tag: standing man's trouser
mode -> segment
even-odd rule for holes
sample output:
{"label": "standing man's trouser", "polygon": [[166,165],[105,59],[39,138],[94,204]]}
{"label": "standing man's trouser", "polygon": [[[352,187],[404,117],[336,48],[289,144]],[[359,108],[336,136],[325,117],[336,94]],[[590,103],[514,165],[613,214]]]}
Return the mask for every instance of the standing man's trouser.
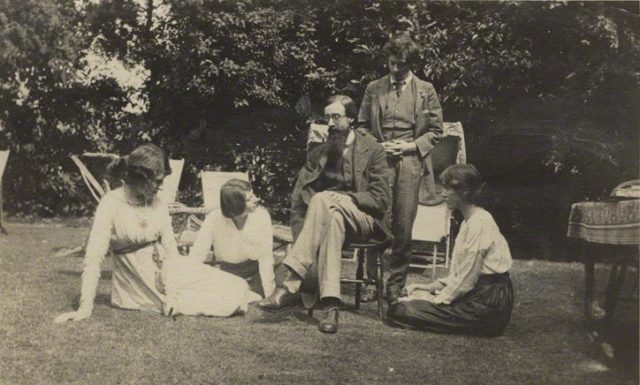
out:
{"label": "standing man's trouser", "polygon": [[387,283],[387,293],[398,292],[404,287],[411,257],[412,230],[417,211],[419,196],[420,179],[423,171],[422,162],[416,153],[394,157],[388,157],[391,174],[392,206],[391,210],[392,230],[393,236],[392,253],[389,259],[390,274]]}
{"label": "standing man's trouser", "polygon": [[367,240],[371,235],[374,228],[374,218],[363,212],[355,205],[350,196],[336,191],[324,191],[314,195],[309,204],[302,229],[288,256],[284,259],[283,263],[303,278],[308,278],[307,274],[313,265],[316,264],[320,298],[329,297],[341,298],[340,289],[341,258],[343,245],[347,236],[354,240]]}

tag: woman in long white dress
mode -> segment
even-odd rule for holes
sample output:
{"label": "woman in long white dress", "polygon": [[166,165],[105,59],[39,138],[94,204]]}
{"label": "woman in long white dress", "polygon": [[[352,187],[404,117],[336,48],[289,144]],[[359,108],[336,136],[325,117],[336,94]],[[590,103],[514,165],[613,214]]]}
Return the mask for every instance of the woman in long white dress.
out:
{"label": "woman in long white dress", "polygon": [[243,279],[182,256],[178,253],[167,205],[158,198],[157,194],[165,176],[170,173],[168,159],[161,149],[150,143],[137,148],[128,156],[115,161],[110,168],[113,174],[122,176],[125,183],[122,187],[109,191],[101,200],[97,208],[85,255],[80,304],[77,311],[61,314],[54,321],[81,320],[91,316],[102,263],[109,250],[113,253],[112,295],[111,302],[113,306],[124,309],[149,311],[171,315],[183,314],[188,315],[229,316],[245,312],[249,302],[259,300],[259,296],[249,290],[248,285]]}

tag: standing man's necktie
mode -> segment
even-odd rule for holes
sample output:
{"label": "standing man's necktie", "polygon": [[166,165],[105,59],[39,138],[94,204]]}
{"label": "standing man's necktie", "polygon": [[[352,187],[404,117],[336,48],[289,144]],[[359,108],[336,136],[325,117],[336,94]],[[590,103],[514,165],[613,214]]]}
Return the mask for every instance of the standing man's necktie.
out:
{"label": "standing man's necktie", "polygon": [[397,96],[400,97],[401,93],[402,93],[402,89],[405,83],[405,81],[401,81],[397,82],[393,82]]}

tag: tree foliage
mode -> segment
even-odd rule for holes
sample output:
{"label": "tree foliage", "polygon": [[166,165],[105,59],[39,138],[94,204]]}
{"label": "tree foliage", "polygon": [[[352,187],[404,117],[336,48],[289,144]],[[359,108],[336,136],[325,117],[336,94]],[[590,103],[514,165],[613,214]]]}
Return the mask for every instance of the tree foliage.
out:
{"label": "tree foliage", "polygon": [[[392,32],[408,32],[418,44],[421,65],[413,71],[436,86],[448,121],[461,120],[470,140],[492,133],[509,131],[550,134],[554,146],[537,165],[571,186],[576,199],[600,196],[615,183],[638,175],[638,108],[639,21],[637,8],[629,12],[604,3],[364,1],[208,0],[111,0],[78,2],[69,0],[1,0],[0,7],[0,117],[2,142],[13,150],[7,174],[7,204],[12,212],[58,215],[83,212],[87,198],[67,157],[86,150],[126,152],[145,138],[156,141],[189,163],[182,188],[186,202],[197,204],[197,171],[205,167],[249,170],[256,190],[283,220],[293,179],[304,158],[305,120],[329,93],[343,92],[359,100],[367,83],[386,72],[382,47]],[[149,72],[140,89],[129,89],[108,76],[88,79],[86,54],[91,51],[119,60],[126,66],[142,65]],[[126,109],[132,95],[142,95],[148,109],[136,115]]]}

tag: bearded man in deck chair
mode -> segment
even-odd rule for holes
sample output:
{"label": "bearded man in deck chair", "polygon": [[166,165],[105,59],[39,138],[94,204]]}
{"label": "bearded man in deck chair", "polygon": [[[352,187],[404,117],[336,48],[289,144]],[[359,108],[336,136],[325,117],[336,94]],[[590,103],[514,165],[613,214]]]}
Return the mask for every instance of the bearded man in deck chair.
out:
{"label": "bearded man in deck chair", "polygon": [[327,317],[319,323],[320,332],[336,333],[338,325],[338,310],[341,300],[340,278],[342,250],[345,240],[378,240],[382,242],[389,238],[390,231],[384,220],[390,200],[389,170],[384,149],[372,136],[363,130],[354,130],[354,124],[357,118],[357,109],[352,99],[343,95],[330,97],[323,113],[330,129],[327,142],[317,146],[309,153],[307,163],[300,172],[292,196],[292,211],[291,222],[294,244],[283,263],[290,271],[283,283],[268,297],[258,303],[258,307],[265,311],[277,312],[295,303],[300,291],[306,307],[313,307],[319,293],[320,303],[327,312]]}

